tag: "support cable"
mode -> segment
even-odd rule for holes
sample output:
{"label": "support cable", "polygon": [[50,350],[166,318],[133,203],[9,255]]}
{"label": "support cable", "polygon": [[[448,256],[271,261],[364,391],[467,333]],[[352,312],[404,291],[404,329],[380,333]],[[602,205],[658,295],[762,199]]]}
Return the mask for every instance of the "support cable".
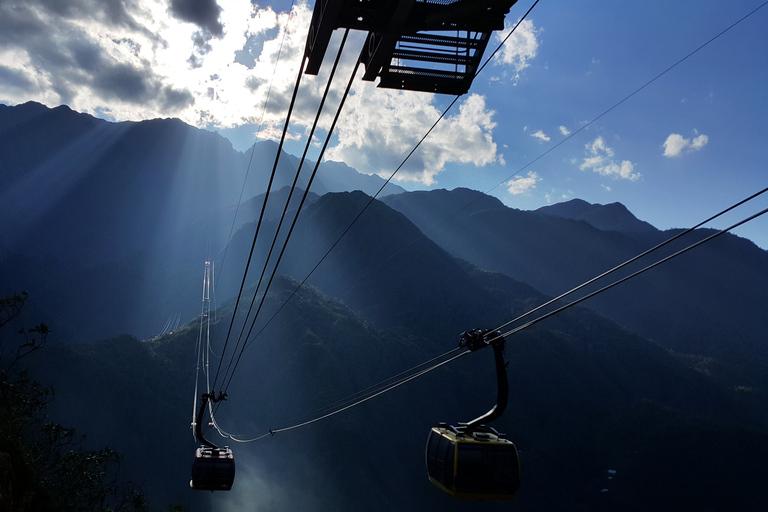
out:
{"label": "support cable", "polygon": [[407,370],[383,380],[376,384],[372,385],[353,394],[306,414],[297,421],[302,422],[306,419],[312,418],[323,415],[338,408],[344,407],[365,397],[372,395],[377,394],[384,389],[394,385],[399,385],[400,381],[407,379],[416,373],[421,373],[424,369],[424,367],[449,356],[455,352],[460,350],[464,347],[457,347],[449,351],[417,365]]}
{"label": "support cable", "polygon": [[250,265],[262,223],[266,208],[272,186],[275,177],[280,156],[287,132],[290,120],[296,100],[307,58],[302,58],[294,89],[275,158],[273,167],[262,207],[253,241],[238,294],[222,352],[222,358],[220,359],[213,385],[215,389],[232,329]]}
{"label": "support cable", "polygon": [[401,379],[382,389],[376,392],[345,406],[336,409],[330,412],[306,421],[277,429],[270,429],[267,433],[251,439],[244,440],[229,436],[229,438],[236,442],[245,443],[257,441],[271,435],[296,429],[315,423],[340,413],[361,404],[390,391],[410,381],[422,376],[459,358],[471,353],[471,350],[466,350],[446,360],[436,364],[406,378]]}
{"label": "support cable", "polygon": [[759,196],[768,191],[768,187],[760,191],[725,209],[692,227],[685,230],[675,235],[651,248],[583,283],[512,320],[493,330],[501,330],[517,322],[583,288],[621,269],[647,255],[667,245],[732,210]]}
{"label": "support cable", "polygon": [[[577,304],[609,289],[653,268],[698,246],[745,223],[766,213],[768,209],[766,209],[745,219],[700,241],[689,246],[640,270],[615,282],[585,296],[556,310],[541,316],[523,325],[511,330],[501,335],[505,337],[537,323],[553,315]],[[712,38],[659,74],[611,107],[595,118],[591,121],[574,132],[543,153],[538,157],[527,164],[508,178],[489,190],[489,192],[514,176],[540,159],[589,126],[616,108],[664,75],[712,42],[758,10],[767,4],[768,2],[765,2],[749,13]],[[298,290],[325,259],[328,255],[335,247],[367,209],[373,201],[390,181],[432,131],[439,122],[458,100],[459,96],[457,96],[445,111],[441,115],[435,123],[422,138],[404,160],[385,182],[379,190],[371,199],[369,202],[352,222],[349,226],[318,263],[299,285],[289,297],[261,330],[257,333],[256,338],[260,334],[282,309]],[[348,409],[386,392],[413,379],[437,368],[470,352],[468,351],[432,367],[393,385],[381,391],[359,401],[332,412],[309,421],[288,427],[269,431],[268,433],[256,438],[247,441],[232,439],[238,442],[247,442],[254,441],[275,433],[290,430],[301,427],[328,417]],[[630,263],[628,262],[613,269],[568,292],[563,295],[567,295],[608,274]],[[683,233],[638,256],[629,261],[635,261],[635,260],[669,242],[685,233],[689,232],[696,228],[691,228]],[[537,0],[522,19],[518,23],[502,42],[502,46],[510,36],[528,14],[538,2]],[[236,368],[244,349],[254,340],[247,340],[239,354],[235,368]],[[478,73],[483,69],[488,62],[496,53],[501,46],[501,44],[483,65],[479,68]],[[504,325],[504,328],[517,320],[517,319]],[[226,386],[231,382],[232,375],[230,375],[230,379]],[[472,204],[474,201],[465,206],[465,208]],[[301,64],[303,69],[304,63]],[[320,159],[317,160],[319,165]],[[712,219],[708,219],[705,223]],[[527,316],[530,312],[523,316]],[[728,209],[735,208],[735,206]],[[276,272],[277,267],[274,268]],[[238,301],[240,296],[238,294]],[[245,281],[245,275],[243,281]],[[540,306],[538,309],[544,306]],[[218,379],[218,370],[217,377]],[[287,120],[286,125],[287,128]]]}
{"label": "support cable", "polygon": [[[234,349],[236,353],[243,339],[245,328],[250,317],[260,289],[284,222],[309,149],[329,92],[349,33],[349,28],[344,34],[321,100],[300,161],[276,230],[249,307]],[[245,340],[249,337],[260,312],[276,270],[292,232],[295,221],[301,210],[311,184],[311,180],[306,188],[301,203],[298,208],[291,228],[283,243],[283,247],[267,286],[261,297],[260,302],[252,321]],[[225,371],[223,380],[227,379],[233,360],[231,360]],[[350,82],[354,79],[357,70],[355,66]],[[344,102],[343,98],[339,111]],[[245,343],[242,344],[244,351]],[[314,170],[317,171],[317,165]],[[313,172],[312,180],[315,174]]]}
{"label": "support cable", "polygon": [[[277,272],[278,267],[282,259],[291,235],[296,225],[297,221],[317,172],[323,156],[326,150],[347,98],[355,77],[359,68],[360,62],[358,62],[354,68],[334,118],[328,132],[322,148],[297,210],[275,265],[272,272],[258,309],[251,325],[248,336],[249,338],[255,323],[256,319],[264,303],[267,294]],[[255,337],[252,340],[247,338],[240,353],[224,390],[228,388],[235,370],[238,365],[244,351],[254,341]],[[263,332],[263,327],[259,332]]]}
{"label": "support cable", "polygon": [[[608,290],[653,268],[687,252],[692,249],[712,240],[713,239],[765,214],[768,213],[768,208],[767,208],[709,236],[649,265],[644,268],[586,295],[557,309],[552,311],[502,334],[501,337],[506,337],[516,333],[554,315]],[[510,325],[507,322],[504,327]]]}
{"label": "support cable", "polygon": [[196,345],[196,364],[195,385],[193,399],[193,410],[192,419],[193,437],[197,438],[194,433],[195,431],[194,426],[197,413],[197,400],[198,394],[201,365],[202,326],[202,316],[201,318],[201,323],[198,337]]}
{"label": "support cable", "polygon": [[199,385],[201,368],[206,381],[206,393],[210,395],[210,376],[209,372],[210,344],[210,302],[209,298],[210,284],[210,271],[209,262],[206,261],[203,278],[202,293],[202,304],[198,336],[196,344],[196,367],[195,388],[193,398],[193,406],[192,425],[193,437],[197,440],[197,430],[196,426],[198,415],[197,400],[199,389]]}
{"label": "support cable", "polygon": [[[242,203],[242,199],[249,174],[252,164],[253,158],[255,151],[256,143],[255,140],[250,153],[249,159],[240,193],[229,234],[220,266],[223,271],[229,246],[230,245],[240,207]],[[262,108],[261,118],[259,122],[259,132],[263,125],[266,109],[271,93],[272,88],[280,60],[282,49],[288,30],[286,25],[278,51],[273,72]],[[288,11],[290,19],[295,0],[292,0]],[[215,294],[215,285],[214,287],[214,296]]]}
{"label": "support cable", "polygon": [[[730,25],[686,55],[649,80],[638,88],[610,107],[599,115],[556,143],[556,144],[526,164],[511,175],[495,186],[488,190],[489,192],[500,186],[572,138],[627,101],[666,74],[691,57],[739,24],[751,16],[766,5],[768,0]],[[468,205],[472,205],[474,201]]]}
{"label": "support cable", "polygon": [[[321,258],[272,316],[257,333],[254,338],[257,338],[282,310],[298,291],[300,289],[346,235],[379,195],[411,157],[456,103],[460,97],[458,94],[449,105],[422,137],[393,172],[390,175],[376,193],[371,197],[367,203],[344,231]],[[507,36],[491,55],[479,69],[475,76],[479,73],[506,42],[519,26],[528,16],[539,0],[537,0],[519,21],[515,25]]]}
{"label": "support cable", "polygon": [[[664,70],[584,125],[559,141],[553,146],[545,151],[494,186],[484,192],[483,195],[488,195],[493,191],[565,143],[631,98],[708,45],[754,14],[768,3],[767,1],[745,15],[711,38]],[[452,214],[424,231],[425,235],[438,228],[480,200],[484,196],[480,196],[472,200]],[[475,76],[487,65],[490,60],[500,49],[514,31],[513,29],[480,68]],[[370,272],[407,248],[410,244],[402,247],[388,258],[369,271]],[[365,274],[357,279],[363,278]],[[535,2],[531,9],[536,5]],[[526,18],[524,16],[520,21]]]}
{"label": "support cable", "polygon": [[[739,19],[676,62],[594,118],[586,124],[564,138],[506,178],[486,191],[485,196],[526,169],[612,111],[692,56],[758,11],[766,5],[768,1],[762,4]],[[443,113],[443,114],[401,164],[394,172],[338,239],[280,307],[256,336],[258,337],[309,278],[356,222],[363,213],[405,163],[441,119],[453,106],[459,97],[457,96]],[[537,0],[526,13],[517,23],[510,32],[480,67],[475,75],[476,78],[490,61],[513,34],[515,30],[537,4],[539,0]],[[424,234],[428,233],[447,222],[480,200],[483,196],[479,196],[440,222],[427,229]],[[412,244],[407,244],[367,272],[357,278],[356,282],[404,250]]]}
{"label": "support cable", "polygon": [[[629,280],[720,236],[748,222],[768,213],[768,207],[734,224],[690,245],[639,270],[557,309],[501,334],[502,339],[529,327]],[[312,419],[278,429],[270,429],[267,433],[252,439],[244,440],[229,436],[228,437],[237,442],[253,442],[274,434],[303,427],[342,412],[383,394],[467,354],[468,350],[428,368],[402,378],[377,390],[363,395],[363,397],[353,402],[334,409],[330,412],[322,414]],[[728,211],[759,195],[766,191],[764,190],[724,210]],[[435,360],[449,355],[452,351],[417,366],[415,369]],[[497,331],[511,324],[509,322],[491,331]],[[701,224],[705,223],[723,213],[721,212]],[[398,375],[408,374],[414,369],[411,369]],[[491,343],[499,338],[495,338],[487,341]],[[603,275],[588,281],[593,282]],[[381,382],[388,382],[391,378]],[[361,395],[361,391],[355,395]],[[345,399],[341,403],[349,401]]]}
{"label": "support cable", "polygon": [[376,393],[361,399],[351,404],[326,414],[305,422],[277,429],[270,430],[270,434],[274,435],[276,433],[292,430],[320,421],[368,401],[374,398],[390,391],[402,385],[426,374],[449,363],[470,353],[470,350],[465,350],[459,354],[419,372],[407,378],[398,381]]}
{"label": "support cable", "polygon": [[[344,398],[308,413],[298,419],[297,422],[303,422],[307,419],[323,416],[328,412],[345,407],[353,402],[356,402],[366,397],[377,394],[384,389],[392,386],[397,387],[404,380],[408,379],[416,373],[422,373],[425,366],[445,358],[464,347],[459,346],[440,355],[432,358],[396,375],[383,380],[378,383],[368,387]],[[245,441],[238,438],[240,437],[223,431],[216,421],[212,414],[212,421],[216,429],[222,437],[226,437],[234,440],[238,442],[249,442],[257,439]]]}
{"label": "support cable", "polygon": [[[768,208],[735,224],[658,261],[632,274],[610,284],[575,301],[502,334],[505,337],[524,329],[616,286],[682,254],[768,212]],[[244,440],[232,439],[238,442],[248,442],[255,441],[276,433],[299,428],[321,420],[367,401],[388,391],[469,353],[467,351],[395,383],[365,398],[308,421],[279,429],[272,429],[267,433],[254,439]],[[572,134],[567,137],[519,170],[505,181],[517,174],[611,111],[639,92],[678,65],[764,6],[766,2],[730,26],[658,75]],[[403,161],[355,219],[352,223],[299,286],[278,311],[275,315],[279,312],[324,260],[357,220],[410,157],[458,99],[458,95],[451,104]],[[609,274],[689,232],[697,228],[690,228],[682,233],[605,273],[564,294],[560,298],[573,292]],[[738,204],[701,223],[697,227],[738,206]],[[506,327],[519,319],[515,319],[496,330]],[[764,192],[764,190],[741,202],[740,204]],[[544,306],[538,308],[524,315],[525,317]],[[525,16],[539,2],[537,0]],[[485,62],[478,72],[486,65],[488,61]],[[246,346],[250,341],[243,346],[243,351]],[[257,335],[264,331],[264,327]],[[495,55],[498,48],[491,56]],[[508,39],[511,33],[504,40]]]}

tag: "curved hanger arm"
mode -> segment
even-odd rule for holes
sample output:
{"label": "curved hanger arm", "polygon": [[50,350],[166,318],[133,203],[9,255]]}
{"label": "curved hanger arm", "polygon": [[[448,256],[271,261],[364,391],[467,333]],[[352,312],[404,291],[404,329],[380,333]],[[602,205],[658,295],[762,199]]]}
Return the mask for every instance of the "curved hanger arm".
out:
{"label": "curved hanger arm", "polygon": [[501,416],[505,411],[508,400],[508,381],[506,373],[506,366],[504,360],[504,350],[505,338],[497,331],[484,331],[476,330],[468,333],[463,333],[460,345],[466,346],[471,350],[475,350],[490,345],[493,347],[497,380],[497,400],[495,405],[485,414],[469,422],[466,426],[470,429],[495,420]]}

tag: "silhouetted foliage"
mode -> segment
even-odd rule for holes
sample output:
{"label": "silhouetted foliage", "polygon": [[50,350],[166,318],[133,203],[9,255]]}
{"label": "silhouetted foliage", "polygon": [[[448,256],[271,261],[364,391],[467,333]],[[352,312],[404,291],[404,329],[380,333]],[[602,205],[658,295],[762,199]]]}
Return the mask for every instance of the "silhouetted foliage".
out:
{"label": "silhouetted foliage", "polygon": [[[5,338],[0,345],[0,510],[12,512],[19,511],[145,511],[147,507],[145,499],[132,483],[123,481],[120,467],[121,455],[108,448],[88,450],[82,446],[87,436],[78,434],[75,428],[45,421],[47,405],[54,399],[54,388],[44,386],[30,376],[24,364],[25,358],[44,347],[49,333],[48,327],[43,323],[31,328],[21,328],[18,332],[19,337],[7,355]],[[0,328],[19,316],[28,298],[27,292],[0,299]]]}

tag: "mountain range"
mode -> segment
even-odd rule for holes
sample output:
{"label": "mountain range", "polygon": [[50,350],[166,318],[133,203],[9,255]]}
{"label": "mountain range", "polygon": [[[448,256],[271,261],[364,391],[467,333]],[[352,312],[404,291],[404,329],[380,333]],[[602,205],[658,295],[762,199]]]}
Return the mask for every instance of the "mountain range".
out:
{"label": "mountain range", "polygon": [[[548,295],[557,296],[672,238],[682,230],[661,231],[637,219],[620,204],[592,205],[576,200],[531,211],[521,211],[506,207],[499,201],[472,190],[459,189],[451,191],[412,192],[383,198],[383,202],[403,213],[431,239],[451,254],[485,269],[495,271],[525,282]],[[750,241],[730,234],[726,234],[588,301],[588,305],[631,330],[678,352],[710,357],[739,368],[731,377],[743,380],[747,368],[751,385],[766,386],[768,316],[762,313],[763,305],[768,303],[768,253]],[[567,299],[572,300],[639,270],[712,234],[713,230],[699,229],[654,252]]]}
{"label": "mountain range", "polygon": [[[247,320],[232,307],[242,283],[244,305],[249,303],[280,220],[297,160],[285,154],[254,244],[275,144],[259,143],[254,148],[254,183],[242,187],[248,156],[233,150],[224,138],[169,120],[111,124],[61,107],[54,109],[33,103],[0,109],[1,293],[29,290],[31,300],[22,322],[46,321],[53,341],[31,361],[29,371],[58,389],[49,416],[88,432],[90,444],[111,446],[123,453],[126,473],[140,483],[157,511],[177,502],[192,510],[241,508],[248,504],[264,510],[500,510],[508,505],[453,501],[428,484],[424,470],[423,445],[429,427],[440,421],[467,421],[494,405],[491,353],[472,354],[374,400],[312,425],[235,447],[239,471],[233,493],[200,496],[186,487],[194,445],[190,432],[203,261],[214,260],[216,319],[210,328],[216,354],[233,318],[236,331]],[[513,506],[522,510],[618,510],[763,509],[767,499],[760,493],[768,450],[768,401],[765,393],[766,319],[761,310],[768,297],[768,253],[741,237],[727,235],[506,339],[511,404],[496,426],[516,442],[521,455],[523,486]],[[509,208],[493,197],[466,189],[392,193],[370,202],[383,181],[333,163],[325,164],[299,212],[297,188],[286,213],[300,214],[251,340],[217,418],[228,430],[247,437],[313,418],[312,412],[455,347],[462,330],[497,327],[672,236],[636,218],[623,205],[593,205],[577,200],[528,212]],[[660,252],[663,256],[711,233],[699,229]],[[170,315],[186,324],[158,337]],[[253,245],[253,270],[242,278]],[[618,275],[626,275],[651,262],[652,257]]]}

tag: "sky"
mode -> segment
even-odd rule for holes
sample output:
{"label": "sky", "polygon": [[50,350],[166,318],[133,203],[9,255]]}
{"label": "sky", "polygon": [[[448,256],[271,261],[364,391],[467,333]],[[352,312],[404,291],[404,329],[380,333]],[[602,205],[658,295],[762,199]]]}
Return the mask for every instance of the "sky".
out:
{"label": "sky", "polygon": [[[621,202],[639,218],[661,229],[689,227],[768,186],[768,9],[763,0],[618,2],[611,0],[540,1],[396,176],[393,181],[408,190],[467,187],[496,196],[510,207],[528,210],[576,198],[599,204]],[[0,0],[0,103],[14,105],[34,100],[52,107],[63,105],[112,121],[176,117],[193,126],[220,132],[243,152],[257,140],[279,139],[304,48],[314,1],[183,0]],[[455,97],[381,89],[357,75],[324,159],[344,162],[361,172],[389,177]],[[337,29],[318,76],[303,76],[285,147],[290,154],[301,155],[341,36]],[[309,154],[316,157],[366,35],[352,31]],[[535,1],[520,0],[510,9],[504,32],[495,33],[486,52],[488,57]],[[768,214],[734,231],[768,250]],[[709,226],[722,229],[768,206],[768,198],[761,198]]]}

